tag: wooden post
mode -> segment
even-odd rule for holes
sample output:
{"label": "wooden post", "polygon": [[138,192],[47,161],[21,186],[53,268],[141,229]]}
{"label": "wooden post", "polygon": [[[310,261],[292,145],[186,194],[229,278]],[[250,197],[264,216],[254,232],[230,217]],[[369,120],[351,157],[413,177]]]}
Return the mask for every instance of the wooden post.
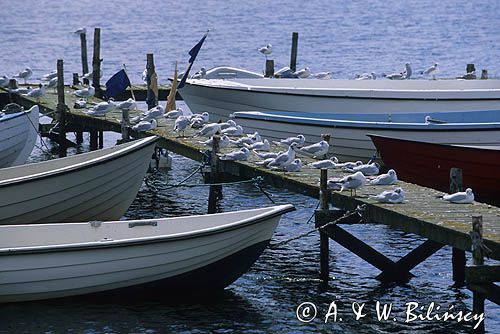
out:
{"label": "wooden post", "polygon": [[103,135],[104,131],[98,131],[98,148],[101,149],[102,149],[104,145],[103,141],[104,143],[104,137]]}
{"label": "wooden post", "polygon": [[[465,282],[465,274],[466,258],[465,251],[457,248],[452,248],[452,267],[454,286],[459,287],[464,286]],[[463,187],[463,178],[462,169],[458,168],[450,168],[449,190],[449,194],[457,192],[462,191]]]}
{"label": "wooden post", "polygon": [[481,79],[486,80],[484,79],[488,79],[488,73],[486,69],[482,69],[481,75]]}
{"label": "wooden post", "polygon": [[[329,238],[327,234],[320,230],[320,278],[324,287],[328,287],[329,275]],[[328,169],[321,169],[320,186],[320,210],[328,210],[329,207],[328,202],[328,187],[327,189]],[[317,223],[315,227],[319,227]]]}
{"label": "wooden post", "polygon": [[80,83],[78,75],[78,73],[73,73],[73,77],[72,84],[75,86],[79,84]]}
{"label": "wooden post", "polygon": [[129,112],[129,110],[127,110],[123,109],[122,112],[121,129],[122,141],[126,142],[129,138],[129,129],[128,127],[130,123]]}
{"label": "wooden post", "polygon": [[76,135],[76,143],[78,144],[82,144],[83,142],[83,132],[81,131],[77,131],[75,137]]}
{"label": "wooden post", "polygon": [[[81,50],[82,70],[82,75],[88,74],[89,70],[88,65],[87,48],[86,33],[81,33],[80,36],[81,46]],[[83,79],[83,84],[88,85],[89,85],[89,80],[87,79]]]}
{"label": "wooden post", "polygon": [[153,76],[155,72],[154,59],[153,54],[149,53],[147,55],[147,63],[146,67],[147,73],[147,99],[148,109],[150,109],[156,106],[157,104],[157,96],[155,96],[152,85],[152,76]]}
{"label": "wooden post", "polygon": [[18,87],[17,80],[13,78],[11,78],[10,80],[9,78],[8,91],[9,99],[9,103],[13,103],[13,99],[12,95],[11,90],[19,88]]}
{"label": "wooden post", "polygon": [[97,149],[98,147],[98,135],[97,130],[90,130],[89,132],[90,138],[89,142],[90,150],[92,151]]}
{"label": "wooden post", "polygon": [[473,64],[467,64],[466,69],[466,73],[474,72],[475,70],[475,65]]}
{"label": "wooden post", "polygon": [[[218,177],[219,169],[219,160],[217,156],[219,149],[220,135],[213,135],[213,141],[211,154],[210,167],[210,182],[211,184],[215,183],[219,181],[219,175]],[[222,186],[218,185],[210,185],[208,203],[208,212],[209,214],[217,212],[217,201],[221,198],[222,194]]]}
{"label": "wooden post", "polygon": [[58,97],[57,110],[59,117],[59,146],[60,150],[59,155],[61,157],[66,157],[66,131],[65,127],[66,123],[66,112],[67,106],[65,105],[64,86],[64,77],[63,60],[58,58],[57,63],[57,91]]}
{"label": "wooden post", "polygon": [[266,66],[265,73],[265,77],[273,77],[274,75],[274,60],[268,59],[266,59]]}
{"label": "wooden post", "polygon": [[[482,235],[483,231],[482,220],[482,215],[472,215],[472,229],[471,233],[472,251],[472,255],[473,265],[484,265],[484,252],[482,247]],[[484,306],[485,296],[479,292],[473,291],[473,313],[478,314],[484,313]],[[473,333],[484,333],[485,331],[484,320]]]}
{"label": "wooden post", "polygon": [[100,28],[95,28],[94,33],[93,57],[92,65],[93,69],[92,77],[93,83],[92,85],[95,89],[95,97],[102,97],[102,93],[100,85],[100,77],[101,71],[100,67],[101,63],[100,54]]}
{"label": "wooden post", "polygon": [[297,57],[298,45],[298,32],[293,32],[292,35],[292,42],[291,53],[290,64],[290,68],[294,73],[296,70]]}

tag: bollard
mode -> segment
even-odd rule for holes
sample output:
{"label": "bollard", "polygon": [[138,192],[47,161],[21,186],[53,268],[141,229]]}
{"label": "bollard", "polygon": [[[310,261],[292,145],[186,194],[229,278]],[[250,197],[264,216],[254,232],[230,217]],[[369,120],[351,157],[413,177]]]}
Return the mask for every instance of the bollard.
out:
{"label": "bollard", "polygon": [[290,67],[291,71],[295,72],[296,70],[297,57],[298,47],[298,32],[293,32],[292,35],[292,45],[291,50]]}
{"label": "bollard", "polygon": [[59,59],[57,62],[57,91],[58,97],[57,110],[59,117],[59,146],[60,150],[59,155],[61,157],[66,157],[66,114],[67,106],[65,105],[64,86],[64,77],[63,60]]}
{"label": "bollard", "polygon": [[[86,33],[81,33],[80,36],[81,46],[81,50],[82,70],[82,75],[86,75],[89,71],[88,67],[87,48]],[[87,79],[83,79],[83,84],[88,85],[89,85],[89,80]]]}
{"label": "bollard", "polygon": [[274,75],[274,60],[271,60],[267,59],[266,62],[265,77],[273,77]]}
{"label": "bollard", "polygon": [[95,96],[100,98],[102,95],[102,91],[100,85],[100,77],[101,71],[100,67],[101,63],[100,54],[100,28],[95,28],[94,33],[93,59],[92,63],[93,69],[92,77],[93,83],[92,85],[95,89]]}

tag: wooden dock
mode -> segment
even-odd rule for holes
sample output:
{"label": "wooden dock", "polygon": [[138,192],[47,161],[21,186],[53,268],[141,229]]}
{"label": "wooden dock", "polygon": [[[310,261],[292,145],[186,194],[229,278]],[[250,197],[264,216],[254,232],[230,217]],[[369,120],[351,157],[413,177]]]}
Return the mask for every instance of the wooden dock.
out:
{"label": "wooden dock", "polygon": [[[329,225],[321,231],[322,237],[331,238],[382,271],[378,278],[384,281],[394,281],[407,280],[411,275],[410,270],[445,245],[453,246],[453,260],[454,276],[458,282],[465,280],[465,251],[471,251],[473,247],[470,236],[472,216],[482,216],[484,245],[491,250],[489,257],[500,261],[500,208],[482,203],[464,204],[451,204],[438,197],[443,193],[431,189],[404,182],[398,181],[397,186],[402,187],[406,194],[405,204],[379,204],[369,197],[394,186],[365,186],[358,191],[355,197],[348,192],[329,192],[326,201],[345,211],[331,215],[326,205],[317,214],[317,226]],[[363,223],[374,222],[383,223],[395,228],[429,239],[397,262],[391,260],[345,231],[337,224],[330,223],[347,211],[352,211],[363,204]],[[220,167],[223,173],[239,179],[250,179],[260,176],[269,184],[279,187],[285,187],[293,191],[318,198],[320,194],[320,171],[315,169],[305,169],[296,173],[284,173],[263,168],[255,164],[257,159],[253,153],[247,162],[220,161]],[[174,120],[161,119],[158,123],[158,127],[148,133],[138,133],[130,130],[130,136],[135,138],[153,134],[161,138],[159,145],[170,151],[201,162],[205,156],[203,152],[209,149],[198,142],[207,138],[193,138],[194,130],[188,130],[183,138],[172,132]],[[108,131],[121,132],[121,112],[113,111],[102,117],[87,116],[84,109],[73,108],[76,97],[71,94],[75,87],[65,87],[65,99],[68,110],[66,114],[66,131]],[[39,104],[42,114],[55,116],[58,95],[48,91]],[[33,99],[16,95],[11,97],[12,101],[28,108],[37,102]],[[337,170],[330,170],[328,177],[341,177],[347,173]],[[492,300],[500,300],[498,287],[489,291]],[[489,281],[498,281],[498,268],[494,270],[496,277],[489,277]],[[8,93],[0,93],[0,103],[8,98]],[[325,275],[328,279],[328,265],[323,263]],[[328,255],[328,241],[323,241],[322,243]],[[235,147],[221,149],[222,153],[235,149]],[[312,160],[299,156],[305,164]],[[89,102],[98,103],[99,99],[93,98]],[[139,114],[131,112],[130,118]],[[281,150],[275,146],[271,150]]]}

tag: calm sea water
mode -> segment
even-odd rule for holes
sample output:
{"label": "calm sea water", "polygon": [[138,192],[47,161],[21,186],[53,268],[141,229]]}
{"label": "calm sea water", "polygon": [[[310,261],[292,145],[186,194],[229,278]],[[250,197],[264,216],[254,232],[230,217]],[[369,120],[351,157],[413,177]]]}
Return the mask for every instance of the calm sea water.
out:
{"label": "calm sea water", "polygon": [[[333,2],[324,0],[291,3],[284,1],[136,1],[132,2],[90,1],[16,1],[2,0],[0,74],[12,74],[27,66],[34,70],[34,78],[54,69],[57,58],[64,58],[67,73],[80,71],[79,39],[70,32],[81,26],[101,28],[104,80],[126,63],[133,82],[140,82],[140,75],[145,66],[145,53],[153,52],[161,83],[172,73],[175,60],[186,63],[188,50],[195,44],[207,29],[211,31],[194,68],[230,65],[261,71],[265,59],[255,51],[257,47],[269,43],[273,44],[276,66],[286,66],[289,60],[291,33],[296,31],[300,33],[298,67],[309,66],[313,72],[332,71],[337,78],[352,78],[356,73],[401,71],[406,61],[411,62],[416,72],[438,61],[442,76],[450,77],[463,74],[466,63],[475,63],[477,69],[487,68],[492,77],[498,74],[500,1],[365,1]],[[457,322],[421,321],[405,323],[405,304],[415,302],[422,306],[435,302],[445,310],[452,306],[457,311],[470,311],[472,300],[469,290],[451,288],[451,248],[444,248],[412,271],[417,276],[405,285],[383,286],[374,278],[379,272],[332,241],[331,246],[331,288],[327,293],[318,291],[319,243],[317,233],[274,249],[267,249],[251,270],[217,297],[194,301],[173,301],[166,295],[155,300],[129,301],[122,303],[76,299],[64,301],[5,305],[0,306],[0,333],[283,333],[389,333],[400,332],[467,333],[472,326]],[[165,188],[164,184],[180,181],[198,167],[198,163],[175,155],[172,170],[153,176],[158,193],[144,185],[125,218],[146,218],[206,213],[208,188]],[[317,204],[317,200],[266,185],[276,203],[293,203],[298,210],[284,216],[271,242],[276,243],[311,230],[314,223],[307,222]],[[399,258],[425,240],[381,225],[346,226],[349,231],[393,259]],[[219,209],[227,211],[251,208],[273,204],[252,185],[226,186]],[[500,307],[486,302],[486,327],[491,334],[500,332]],[[312,302],[318,307],[318,318],[309,323],[297,321],[296,309],[302,302]],[[394,307],[389,321],[377,321],[375,301]],[[330,302],[336,302],[341,320],[324,322]],[[365,303],[363,319],[356,320],[351,308],[352,302]],[[29,159],[36,162],[47,158],[39,149]],[[70,150],[70,154],[88,150],[86,137],[84,146]],[[107,134],[106,145],[113,145],[118,136]],[[201,176],[197,175],[189,182],[202,183]],[[92,44],[89,32],[89,51]]]}

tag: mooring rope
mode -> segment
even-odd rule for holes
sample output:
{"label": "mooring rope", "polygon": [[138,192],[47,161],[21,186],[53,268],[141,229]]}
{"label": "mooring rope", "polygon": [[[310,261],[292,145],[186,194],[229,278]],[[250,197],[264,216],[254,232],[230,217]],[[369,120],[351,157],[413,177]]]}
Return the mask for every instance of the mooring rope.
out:
{"label": "mooring rope", "polygon": [[[52,158],[56,157],[50,153],[49,150],[50,150],[48,146],[43,139],[39,130],[35,125],[28,115],[26,113],[26,116],[28,119],[30,123],[35,130],[37,134],[37,135],[40,139],[41,146],[39,147],[38,147],[43,153],[47,155],[51,158]],[[42,146],[43,146],[45,146],[46,150],[44,150]]]}
{"label": "mooring rope", "polygon": [[[364,204],[358,206],[355,210],[346,212],[344,215],[331,222],[329,222],[326,224],[315,228],[307,232],[280,242],[268,246],[270,249],[274,249],[278,248],[283,245],[295,240],[308,236],[313,233],[321,230],[333,224],[337,224],[340,221],[354,215],[359,215],[360,218],[363,218],[363,212],[367,206]],[[314,211],[312,215],[307,222],[308,223],[315,215]],[[316,209],[316,211],[319,206],[319,201]]]}

